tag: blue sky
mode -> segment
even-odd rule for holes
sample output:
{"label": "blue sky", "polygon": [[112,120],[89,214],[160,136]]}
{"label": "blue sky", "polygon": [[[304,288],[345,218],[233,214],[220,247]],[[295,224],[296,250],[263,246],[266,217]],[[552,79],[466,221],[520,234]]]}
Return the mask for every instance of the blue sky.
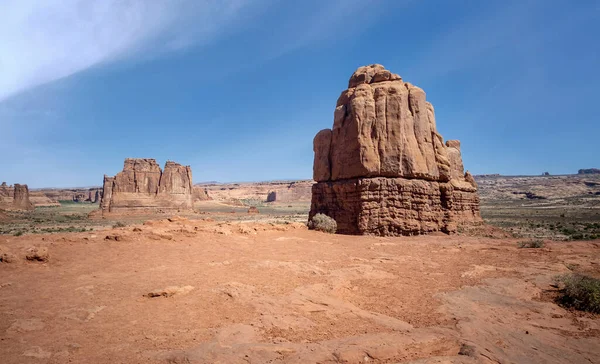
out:
{"label": "blue sky", "polygon": [[26,183],[35,188],[101,185],[103,175],[118,173],[125,157],[156,158],[162,165],[168,159],[192,166],[194,181],[246,181],[311,178],[312,174],[312,139],[318,130],[332,126],[335,103],[353,71],[361,65],[379,63],[425,90],[436,111],[438,129],[446,139],[461,139],[465,165],[473,174],[496,173],[507,174],[576,173],[578,168],[600,167],[598,102],[600,77],[600,0],[388,0],[312,0],[298,1],[276,0],[46,0],[0,0],[0,180],[10,183]]}

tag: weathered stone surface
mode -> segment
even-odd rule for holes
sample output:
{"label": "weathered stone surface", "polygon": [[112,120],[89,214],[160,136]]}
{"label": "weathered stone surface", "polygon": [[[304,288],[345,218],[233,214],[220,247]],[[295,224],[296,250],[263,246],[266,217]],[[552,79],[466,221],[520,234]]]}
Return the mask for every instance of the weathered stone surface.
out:
{"label": "weathered stone surface", "polygon": [[469,222],[478,221],[479,211],[479,200],[473,196],[473,192],[454,188],[451,184],[415,179],[376,177],[351,179],[341,181],[321,182],[313,185],[313,197],[311,209],[311,218],[318,212],[334,218],[338,225],[338,233],[349,234],[398,235],[414,235],[437,231],[452,232],[456,230],[458,222]]}
{"label": "weathered stone surface", "polygon": [[193,197],[193,201],[205,201],[210,200],[212,199],[208,193],[208,191],[205,187],[199,186],[193,186],[193,192],[192,190]]}
{"label": "weathered stone surface", "polygon": [[406,235],[440,230],[451,232],[456,230],[456,225],[465,222],[480,221],[479,200],[476,193],[477,187],[472,176],[464,171],[459,141],[451,140],[444,144],[442,136],[437,132],[433,106],[427,101],[423,90],[406,82],[379,64],[359,68],[350,78],[348,90],[343,91],[337,102],[332,130],[326,129],[319,132],[314,139],[313,149],[315,153],[313,177],[318,183],[313,186],[310,218],[317,213],[324,213],[336,219],[339,232],[354,234]]}
{"label": "weathered stone surface", "polygon": [[27,185],[15,184],[14,187],[13,208],[20,210],[33,210],[34,208],[33,204],[29,201],[29,190]]}
{"label": "weathered stone surface", "polygon": [[105,176],[100,207],[103,213],[122,212],[136,212],[186,210],[192,210],[192,179],[191,168],[168,160],[163,172],[154,159],[133,159],[129,158],[125,160],[123,171],[113,177]]}
{"label": "weathered stone surface", "polygon": [[269,191],[267,195],[266,202],[274,202],[287,203],[301,201],[309,201],[311,198],[311,188],[313,184],[313,181],[295,181],[285,184],[281,183],[276,185],[276,189]]}
{"label": "weathered stone surface", "polygon": [[323,129],[315,137],[313,143],[314,158],[313,171],[314,179],[318,181],[325,181],[331,179],[331,171],[330,152],[332,135],[332,131],[329,129]]}
{"label": "weathered stone surface", "polygon": [[13,186],[8,186],[4,181],[0,187],[0,209],[15,210],[33,210],[34,206],[31,202],[29,198],[29,190],[27,185],[16,184]]}

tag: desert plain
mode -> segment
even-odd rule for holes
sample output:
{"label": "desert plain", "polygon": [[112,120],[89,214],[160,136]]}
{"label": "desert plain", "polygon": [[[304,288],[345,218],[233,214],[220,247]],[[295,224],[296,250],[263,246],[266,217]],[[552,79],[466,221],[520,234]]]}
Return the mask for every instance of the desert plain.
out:
{"label": "desert plain", "polygon": [[[10,262],[0,262],[0,355],[2,363],[549,363],[596,363],[600,357],[600,316],[558,305],[555,277],[572,272],[600,278],[600,181],[596,175],[528,177],[477,176],[484,222],[448,235],[441,232],[422,236],[386,237],[340,235],[308,230],[305,223],[310,205],[310,181],[224,184],[210,183],[201,186],[212,199],[195,202],[192,213],[97,217],[98,203],[63,201],[57,206],[2,213],[0,248]],[[544,242],[541,248],[519,248],[519,243],[535,239]]]}

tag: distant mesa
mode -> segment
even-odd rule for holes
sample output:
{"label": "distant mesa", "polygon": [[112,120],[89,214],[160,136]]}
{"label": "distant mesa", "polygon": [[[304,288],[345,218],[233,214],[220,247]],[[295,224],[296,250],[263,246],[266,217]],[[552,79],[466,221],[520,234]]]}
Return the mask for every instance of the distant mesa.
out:
{"label": "distant mesa", "polygon": [[549,172],[545,172],[541,175],[544,176],[550,176],[550,173]]}
{"label": "distant mesa", "polygon": [[298,201],[306,201],[310,200],[311,196],[311,188],[314,181],[308,181],[305,180],[301,181],[295,181],[287,183],[274,183],[278,188],[269,191],[266,198],[266,202],[280,202],[284,203]]}
{"label": "distant mesa", "polygon": [[481,174],[479,175],[474,175],[474,178],[478,179],[479,178],[492,178],[501,177],[501,175],[499,174]]}
{"label": "distant mesa", "polygon": [[167,161],[163,171],[154,159],[137,159],[129,158],[125,160],[123,170],[113,177],[104,176],[102,199],[100,206],[103,215],[110,213],[168,212],[192,210],[193,197],[192,174],[190,166],[183,166],[175,162]]}
{"label": "distant mesa", "polygon": [[589,169],[580,169],[578,172],[578,174],[600,174],[600,169],[595,168],[591,168]]}
{"label": "distant mesa", "polygon": [[29,198],[29,190],[27,184],[20,184],[8,185],[4,181],[0,186],[0,209],[11,210],[22,210],[27,211],[32,210],[35,208],[33,204]]}
{"label": "distant mesa", "polygon": [[336,220],[339,234],[407,235],[422,234],[436,231],[455,232],[459,224],[481,222],[477,186],[472,175],[464,171],[459,140],[450,140],[444,143],[441,135],[437,132],[433,106],[427,101],[423,90],[406,82],[380,65],[359,67],[350,78],[348,88],[339,97],[334,114],[333,129],[320,130],[314,138],[314,156],[313,179],[318,182],[312,186],[312,200],[309,219],[320,212]]}

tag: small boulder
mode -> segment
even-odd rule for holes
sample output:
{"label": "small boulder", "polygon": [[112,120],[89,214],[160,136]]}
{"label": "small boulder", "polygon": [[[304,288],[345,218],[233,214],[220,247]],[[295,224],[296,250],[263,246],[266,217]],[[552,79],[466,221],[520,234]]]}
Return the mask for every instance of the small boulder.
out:
{"label": "small boulder", "polygon": [[32,247],[27,250],[26,255],[26,259],[30,261],[47,262],[49,261],[49,255],[48,248],[46,247]]}
{"label": "small boulder", "polygon": [[256,208],[258,207],[252,206],[250,208],[249,206],[248,213],[251,214],[256,214],[260,213],[258,209]]}
{"label": "small boulder", "polygon": [[7,247],[0,246],[0,263],[12,263],[16,261],[16,256],[9,251]]}
{"label": "small boulder", "polygon": [[181,287],[177,286],[171,286],[161,289],[154,290],[145,295],[145,296],[149,298],[164,297],[170,297],[176,295],[183,295],[188,293],[195,288],[189,285]]}
{"label": "small boulder", "polygon": [[125,238],[121,235],[115,234],[109,234],[111,235],[107,235],[104,239],[106,240],[119,241],[123,241],[124,239]]}

